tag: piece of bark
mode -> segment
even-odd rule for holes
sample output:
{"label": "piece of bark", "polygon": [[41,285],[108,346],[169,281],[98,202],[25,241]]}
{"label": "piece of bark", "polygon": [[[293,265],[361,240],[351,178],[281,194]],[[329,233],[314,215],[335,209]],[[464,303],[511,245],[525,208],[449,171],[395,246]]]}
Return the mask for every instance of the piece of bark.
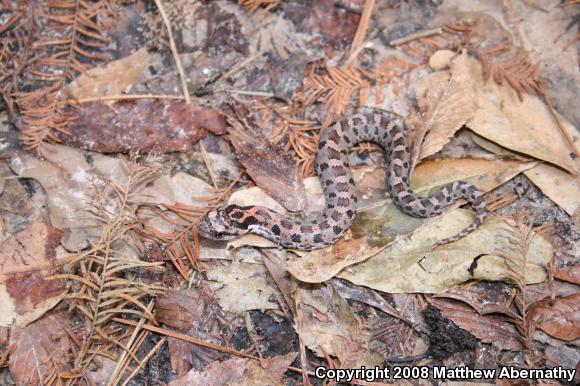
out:
{"label": "piece of bark", "polygon": [[59,133],[56,137],[65,144],[83,149],[105,153],[136,151],[137,150],[163,152],[185,151],[189,150],[209,131],[218,135],[225,133],[226,129],[226,122],[223,116],[216,110],[189,105],[181,101],[169,100],[133,100],[117,102],[111,106],[96,102],[83,104],[77,107],[67,107],[67,113],[72,119],[67,125],[67,131],[71,134]]}

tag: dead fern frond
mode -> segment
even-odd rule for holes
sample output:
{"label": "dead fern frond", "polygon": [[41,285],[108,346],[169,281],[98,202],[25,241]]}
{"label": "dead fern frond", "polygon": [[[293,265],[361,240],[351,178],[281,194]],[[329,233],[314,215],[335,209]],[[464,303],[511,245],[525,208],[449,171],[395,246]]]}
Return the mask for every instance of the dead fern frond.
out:
{"label": "dead fern frond", "polygon": [[[145,218],[138,219],[144,229],[140,233],[143,237],[153,242],[163,249],[176,269],[185,280],[190,280],[194,271],[204,271],[199,263],[200,252],[199,247],[198,226],[200,218],[208,211],[222,204],[229,196],[234,186],[239,182],[240,176],[234,180],[224,189],[216,189],[213,195],[200,197],[192,197],[196,200],[207,201],[207,205],[199,206],[194,206],[182,204],[160,204],[156,206],[149,206],[150,210],[158,217],[167,222],[172,229],[168,232],[164,233],[149,225]],[[188,261],[189,265],[184,262],[184,258]]]}
{"label": "dead fern frond", "polygon": [[486,81],[491,77],[496,83],[501,85],[505,80],[517,94],[520,101],[523,101],[523,93],[531,94],[540,93],[543,86],[543,81],[540,77],[539,67],[539,63],[533,63],[527,52],[521,49],[511,45],[504,44],[475,52],[482,65],[483,76]]}
{"label": "dead fern frond", "polygon": [[302,89],[296,95],[296,100],[306,106],[310,105],[316,101],[322,101],[326,106],[327,115],[322,125],[323,128],[327,127],[334,119],[337,116],[345,114],[350,98],[355,92],[359,91],[359,106],[371,86],[366,72],[355,64],[352,64],[345,67],[336,67],[325,65],[323,74],[319,74],[313,71],[304,78]]}
{"label": "dead fern frond", "polygon": [[118,332],[110,332],[110,319],[122,315],[132,315],[156,323],[150,305],[145,305],[145,298],[162,292],[164,287],[135,281],[125,275],[128,271],[158,269],[162,262],[145,262],[131,257],[127,253],[133,244],[130,236],[138,223],[134,213],[139,203],[137,191],[155,176],[157,171],[151,167],[139,165],[133,160],[123,162],[127,172],[127,180],[122,184],[108,182],[103,190],[99,192],[97,200],[90,212],[94,214],[95,219],[102,224],[100,237],[89,251],[80,253],[72,263],[77,269],[78,274],[67,274],[54,276],[65,278],[75,283],[76,291],[69,296],[75,300],[73,304],[87,320],[87,332],[75,364],[76,368],[83,369],[97,356],[107,356],[115,359],[119,347],[123,348]]}
{"label": "dead fern frond", "polygon": [[52,0],[41,2],[16,2],[12,14],[0,28],[0,78],[2,94],[13,116],[21,116],[15,119],[16,126],[22,131],[22,140],[27,148],[40,150],[45,141],[57,141],[53,131],[66,132],[67,118],[63,116],[65,100],[62,91],[67,83],[92,65],[103,61],[109,58],[105,51],[110,41],[104,34],[103,24],[113,16],[111,7],[108,1],[68,0]]}
{"label": "dead fern frond", "polygon": [[301,176],[305,177],[313,174],[319,134],[321,126],[315,122],[295,117],[296,113],[296,109],[292,107],[275,108],[259,103],[256,107],[261,113],[275,116],[275,121],[272,133],[272,142],[276,144],[280,144],[284,143],[284,149],[293,151],[297,157],[301,168]]}
{"label": "dead fern frond", "polygon": [[268,12],[279,4],[281,0],[238,0],[239,5],[245,8],[250,12],[254,12],[263,7],[263,12]]}
{"label": "dead fern frond", "polygon": [[512,223],[507,223],[507,234],[505,238],[508,244],[509,253],[503,252],[497,253],[503,260],[508,277],[516,284],[517,289],[513,295],[513,301],[516,311],[512,316],[512,322],[516,327],[523,345],[530,353],[533,343],[533,327],[528,314],[531,304],[528,303],[527,291],[528,269],[528,257],[532,248],[532,244],[537,236],[537,232],[534,231],[531,226],[526,224],[523,218],[518,218]]}

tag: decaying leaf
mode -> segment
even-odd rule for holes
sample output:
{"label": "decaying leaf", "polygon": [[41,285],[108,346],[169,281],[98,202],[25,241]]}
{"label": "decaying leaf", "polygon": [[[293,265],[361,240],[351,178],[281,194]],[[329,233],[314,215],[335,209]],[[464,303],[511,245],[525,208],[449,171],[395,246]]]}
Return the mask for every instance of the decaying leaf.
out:
{"label": "decaying leaf", "polygon": [[68,251],[77,251],[87,247],[89,238],[98,236],[95,232],[95,223],[85,211],[99,190],[103,188],[105,179],[121,183],[125,177],[121,164],[118,159],[95,154],[91,166],[80,150],[59,145],[54,145],[54,151],[46,153],[45,159],[39,159],[26,152],[15,152],[12,156],[10,165],[14,172],[20,176],[37,180],[47,193],[47,199],[48,211],[52,225],[64,232],[62,243]]}
{"label": "decaying leaf", "polygon": [[120,95],[129,88],[147,66],[149,62],[149,55],[146,48],[141,48],[132,54],[124,58],[107,63],[105,66],[92,68],[75,79],[67,86],[66,91],[70,96],[77,100],[85,98],[96,98],[106,96],[111,96]]}
{"label": "decaying leaf", "polygon": [[[198,339],[222,345],[225,343],[214,336],[219,336],[214,317],[215,313],[203,292],[189,289],[181,289],[171,291],[159,297],[157,312],[157,320],[162,323]],[[205,367],[210,362],[224,359],[224,354],[208,348],[198,346],[194,344],[170,337],[168,340],[170,361],[172,369],[179,375],[183,375],[193,368],[197,369]]]}
{"label": "decaying leaf", "polygon": [[136,151],[136,150],[163,152],[184,151],[189,150],[209,131],[219,135],[225,133],[226,123],[222,115],[216,110],[189,105],[182,101],[168,100],[150,100],[141,99],[136,100],[116,102],[111,106],[98,102],[82,104],[77,107],[70,107],[67,111],[68,116],[74,119],[67,124],[67,131],[69,135],[59,135],[58,138],[65,144],[83,149],[106,153]]}
{"label": "decaying leaf", "polygon": [[454,322],[460,327],[468,331],[483,342],[490,343],[499,349],[506,350],[517,351],[522,349],[518,334],[514,326],[509,322],[507,317],[494,315],[481,315],[467,305],[457,301],[441,298],[433,298],[428,301],[440,310],[442,314]]}
{"label": "decaying leaf", "polygon": [[251,264],[235,262],[231,262],[225,266],[212,268],[208,270],[206,274],[210,284],[221,306],[228,311],[238,313],[254,309],[277,309],[278,305],[272,301],[274,289],[268,282],[265,277],[266,271],[264,267],[258,264]]}
{"label": "decaying leaf", "polygon": [[235,118],[231,117],[228,121],[232,124],[233,128],[229,130],[229,137],[236,151],[237,157],[257,185],[291,211],[301,211],[304,207],[303,199],[305,194],[297,163],[280,147],[276,147],[266,140],[262,135],[250,128],[250,124],[245,122],[241,117]]}
{"label": "decaying leaf", "polygon": [[306,288],[301,288],[299,297],[302,310],[297,313],[297,330],[303,343],[321,357],[328,355],[336,357],[340,360],[341,366],[348,368],[364,366],[371,367],[379,364],[381,360],[379,355],[369,349],[372,338],[367,328],[362,325],[359,319],[346,302],[333,287],[323,285],[318,287]]}
{"label": "decaying leaf", "polygon": [[[427,220],[409,216],[400,211],[391,200],[378,202],[372,206],[358,212],[353,225],[345,237],[330,247],[305,253],[300,252],[300,258],[288,260],[288,270],[300,280],[308,282],[322,282],[329,279],[344,268],[367,259],[389,245],[419,229]],[[480,159],[466,158],[464,159],[448,159],[434,160],[422,163],[414,171],[411,184],[420,194],[426,194],[444,184],[457,180],[466,180],[473,183],[483,191],[488,191],[532,165],[517,161],[507,161],[492,159]],[[453,233],[449,229],[445,236],[439,234],[440,239],[456,234],[460,229],[455,228]],[[438,218],[443,227],[452,226]],[[465,227],[473,220],[465,218]],[[433,237],[432,244],[437,240]]]}
{"label": "decaying leaf", "polygon": [[558,298],[553,302],[550,300],[544,300],[533,306],[530,316],[535,326],[554,337],[567,341],[571,341],[580,338],[580,294],[576,293],[566,297]]}
{"label": "decaying leaf", "polygon": [[414,148],[413,152],[415,160],[420,160],[438,152],[467,121],[472,118],[477,108],[476,88],[469,71],[467,54],[463,53],[452,61],[450,73],[446,71],[437,73],[422,79],[416,86],[416,97],[420,112],[420,117],[408,117],[421,125],[415,125],[412,142]]}
{"label": "decaying leaf", "polygon": [[9,359],[10,374],[19,385],[33,385],[48,384],[49,380],[57,378],[60,371],[70,370],[73,366],[77,344],[69,334],[72,328],[67,315],[58,313],[45,316],[25,327],[13,327],[10,343],[15,345]]}
{"label": "decaying leaf", "polygon": [[[511,246],[506,240],[508,229],[506,223],[514,221],[504,217],[489,217],[479,229],[462,239],[439,247],[429,253],[430,246],[436,241],[457,233],[474,220],[470,212],[463,210],[455,210],[422,227],[409,238],[388,247],[368,260],[343,270],[338,276],[356,284],[387,292],[443,292],[465,281],[474,279],[489,280],[510,280],[508,275],[497,252],[502,250],[511,251]],[[540,237],[536,237],[528,259],[527,283],[538,283],[546,279],[544,266],[551,260],[553,252],[551,245]]]}
{"label": "decaying leaf", "polygon": [[23,326],[40,317],[63,299],[66,293],[65,285],[63,280],[49,280],[50,271],[57,259],[57,248],[60,244],[62,231],[42,222],[38,221],[33,223],[25,230],[4,240],[0,252],[0,310],[0,326],[8,326],[12,325]]}
{"label": "decaying leaf", "polygon": [[233,385],[279,386],[284,385],[281,381],[284,372],[279,369],[288,367],[296,356],[296,352],[268,359],[263,367],[256,362],[249,359],[241,358],[234,358],[219,362],[213,362],[201,371],[192,370],[176,380],[169,383],[169,386],[203,385],[212,386]]}

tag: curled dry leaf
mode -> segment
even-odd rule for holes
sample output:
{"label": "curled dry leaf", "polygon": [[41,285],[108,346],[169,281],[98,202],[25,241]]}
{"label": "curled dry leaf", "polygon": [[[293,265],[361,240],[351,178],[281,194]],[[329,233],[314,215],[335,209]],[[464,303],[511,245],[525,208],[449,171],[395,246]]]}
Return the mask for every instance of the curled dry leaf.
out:
{"label": "curled dry leaf", "polygon": [[106,153],[136,151],[136,150],[163,152],[186,151],[192,149],[193,145],[206,134],[208,130],[215,134],[225,134],[226,124],[224,117],[216,110],[189,105],[181,101],[169,100],[140,100],[116,102],[111,107],[103,103],[90,103],[82,104],[77,107],[68,107],[67,113],[72,119],[67,126],[67,131],[70,135],[61,134],[57,137],[65,144],[83,149]]}
{"label": "curled dry leaf", "polygon": [[542,330],[552,336],[567,341],[571,341],[580,338],[580,293],[576,293],[566,297],[558,298],[553,302],[546,300],[540,302],[534,305],[530,313],[530,317],[536,327]]}
{"label": "curled dry leaf", "polygon": [[59,313],[45,316],[25,327],[13,327],[10,343],[15,345],[9,359],[10,373],[18,385],[39,385],[48,384],[48,380],[57,377],[58,372],[71,370],[76,356],[77,344],[69,334],[72,328],[67,315]]}
{"label": "curled dry leaf", "polygon": [[147,66],[149,62],[149,55],[146,48],[141,48],[132,54],[124,58],[107,63],[105,66],[92,68],[81,75],[74,80],[67,86],[66,91],[70,96],[76,100],[87,98],[96,98],[106,96],[111,96],[120,95],[127,90],[140,75]]}
{"label": "curled dry leaf", "polygon": [[553,272],[554,277],[560,280],[565,281],[576,284],[576,285],[580,285],[580,265],[575,265],[570,267],[564,268]]}
{"label": "curled dry leaf", "polygon": [[509,322],[507,317],[494,315],[488,315],[484,316],[477,313],[474,309],[463,303],[449,299],[439,298],[432,298],[428,301],[434,306],[441,311],[442,314],[463,329],[468,331],[473,335],[485,343],[490,343],[497,348],[501,350],[519,351],[523,348],[515,327]]}
{"label": "curled dry leaf", "polygon": [[414,163],[433,154],[437,153],[468,120],[472,118],[478,106],[475,86],[469,71],[467,54],[463,53],[452,60],[451,73],[446,71],[438,72],[420,80],[416,87],[416,98],[420,110],[419,117],[415,116],[409,117],[409,121],[415,127],[412,140],[413,145]]}
{"label": "curled dry leaf", "polygon": [[64,281],[46,279],[50,274],[50,269],[57,260],[57,248],[60,244],[62,231],[42,222],[38,221],[33,223],[25,230],[4,240],[0,252],[0,310],[0,326],[9,326],[13,324],[23,326],[40,317],[64,298],[66,290]]}
{"label": "curled dry leaf", "polygon": [[240,119],[231,117],[228,121],[232,124],[233,128],[229,130],[229,137],[235,149],[238,159],[252,179],[256,184],[290,211],[301,211],[304,207],[303,200],[305,193],[299,170],[299,166],[294,159],[287,154],[282,148],[274,146],[264,139],[263,135],[253,131],[249,123],[244,122]]}

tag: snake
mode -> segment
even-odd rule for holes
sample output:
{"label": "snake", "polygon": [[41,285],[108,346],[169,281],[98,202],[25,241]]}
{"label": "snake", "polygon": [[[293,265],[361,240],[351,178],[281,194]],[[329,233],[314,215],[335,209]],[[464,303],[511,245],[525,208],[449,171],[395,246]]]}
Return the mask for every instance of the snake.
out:
{"label": "snake", "polygon": [[285,248],[300,250],[314,250],[332,245],[346,233],[354,221],[358,200],[356,187],[348,160],[348,152],[358,142],[374,142],[382,147],[387,163],[387,188],[392,200],[401,211],[413,217],[426,218],[441,214],[443,210],[459,199],[465,199],[476,212],[475,220],[457,234],[433,244],[432,248],[458,240],[471,233],[482,224],[487,214],[483,193],[472,184],[464,181],[449,182],[428,196],[421,196],[410,187],[411,155],[406,129],[396,124],[398,115],[373,108],[371,111],[355,113],[340,120],[327,127],[320,136],[316,156],[316,171],[320,178],[326,201],[325,209],[301,219],[289,217],[262,206],[243,206],[232,204],[212,209],[200,219],[198,229],[201,236],[211,239],[226,240],[248,233],[258,234]]}

